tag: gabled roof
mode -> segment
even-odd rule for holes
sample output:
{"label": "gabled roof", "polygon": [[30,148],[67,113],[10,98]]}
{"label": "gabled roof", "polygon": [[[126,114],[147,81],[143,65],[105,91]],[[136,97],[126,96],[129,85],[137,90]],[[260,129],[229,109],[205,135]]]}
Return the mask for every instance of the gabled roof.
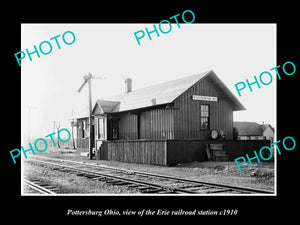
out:
{"label": "gabled roof", "polygon": [[238,135],[243,136],[263,136],[263,132],[262,125],[259,124],[255,122],[233,122],[233,127],[237,129],[238,133]]}
{"label": "gabled roof", "polygon": [[219,78],[214,72],[214,71],[211,70],[205,77],[209,78],[215,85],[215,87],[218,87],[224,94],[224,95],[228,97],[233,105],[233,111],[245,110],[246,109],[241,103],[233,94],[227,87]]}
{"label": "gabled roof", "polygon": [[206,72],[163,83],[155,85],[132,91],[128,93],[124,93],[117,95],[105,98],[96,104],[101,105],[102,109],[103,107],[100,102],[114,102],[119,104],[114,107],[111,112],[118,112],[131,110],[148,107],[156,105],[162,105],[167,104],[172,102],[197,82],[202,79],[209,76],[213,83],[218,86],[223,92],[232,102],[235,110],[244,110],[245,108],[220,79],[216,75],[213,71],[208,71]]}
{"label": "gabled roof", "polygon": [[262,130],[263,132],[269,127],[274,133],[274,128],[269,124],[264,124],[260,126],[262,126]]}
{"label": "gabled roof", "polygon": [[116,107],[117,109],[120,104],[120,102],[113,101],[97,100],[95,105],[92,111],[93,116],[94,115],[98,115],[106,113],[112,113]]}

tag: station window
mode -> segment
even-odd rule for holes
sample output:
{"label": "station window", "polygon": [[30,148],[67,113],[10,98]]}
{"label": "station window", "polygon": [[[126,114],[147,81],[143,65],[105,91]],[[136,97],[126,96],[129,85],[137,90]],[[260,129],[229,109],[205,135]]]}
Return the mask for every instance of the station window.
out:
{"label": "station window", "polygon": [[98,137],[96,138],[101,139],[105,139],[105,120],[104,118],[100,118],[96,121],[98,122],[97,126],[98,130],[97,129]]}
{"label": "station window", "polygon": [[200,119],[201,125],[201,129],[204,130],[210,129],[209,126],[209,105],[201,105],[201,121]]}

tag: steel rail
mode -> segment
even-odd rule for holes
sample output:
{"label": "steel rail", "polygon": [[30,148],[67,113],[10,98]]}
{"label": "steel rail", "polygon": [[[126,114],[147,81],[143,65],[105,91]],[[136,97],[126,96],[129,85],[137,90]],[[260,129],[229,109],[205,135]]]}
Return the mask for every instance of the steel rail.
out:
{"label": "steel rail", "polygon": [[153,173],[136,171],[124,169],[112,167],[97,165],[69,160],[63,159],[58,159],[50,157],[39,156],[35,156],[35,157],[39,157],[56,161],[66,162],[83,165],[84,166],[88,166],[93,167],[120,172],[123,172],[129,174],[145,175],[157,178],[162,178],[176,181],[185,182],[202,185],[208,186],[213,188],[217,187],[219,188],[223,188],[234,191],[247,193],[268,194],[274,194],[274,192],[266,190],[260,189],[256,189],[244,187],[240,187],[222,184],[208,182],[200,181],[171,176],[166,175],[156,174]]}
{"label": "steel rail", "polygon": [[23,179],[23,182],[32,188],[44,194],[56,194],[56,193],[45,188],[32,182],[27,180],[28,179]]}

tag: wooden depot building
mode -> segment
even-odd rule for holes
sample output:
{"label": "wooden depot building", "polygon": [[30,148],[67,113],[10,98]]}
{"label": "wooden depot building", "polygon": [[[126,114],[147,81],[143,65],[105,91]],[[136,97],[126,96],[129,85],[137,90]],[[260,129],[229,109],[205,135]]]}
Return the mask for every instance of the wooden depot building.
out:
{"label": "wooden depot building", "polygon": [[[233,140],[233,111],[245,110],[245,108],[213,71],[206,72],[159,84],[136,90],[132,90],[132,79],[125,79],[125,93],[97,100],[92,112],[93,116],[92,126],[94,127],[92,135],[94,140],[92,145],[95,149],[97,159],[161,165],[172,165],[186,162],[207,160],[206,145],[210,143],[224,143],[230,161],[243,154],[243,151],[253,151],[253,147],[262,146],[267,142],[246,142]],[[80,151],[88,151],[88,129],[88,117],[77,118],[77,146]],[[241,145],[246,146],[241,151]]]}

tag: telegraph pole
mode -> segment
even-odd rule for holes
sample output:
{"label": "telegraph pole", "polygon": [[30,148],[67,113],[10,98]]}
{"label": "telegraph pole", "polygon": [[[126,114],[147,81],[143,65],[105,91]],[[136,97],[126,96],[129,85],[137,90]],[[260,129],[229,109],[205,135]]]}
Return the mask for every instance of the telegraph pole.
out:
{"label": "telegraph pole", "polygon": [[74,130],[74,123],[75,123],[74,119],[74,115],[73,104],[72,106],[71,121],[71,127],[72,131],[71,129],[72,137],[72,144],[74,151],[76,149],[75,146]]}
{"label": "telegraph pole", "polygon": [[31,120],[30,122],[31,116],[31,109],[35,109],[38,107],[30,106],[26,106],[24,107],[28,108],[28,142],[30,143],[31,136],[30,135],[30,126]]}
{"label": "telegraph pole", "polygon": [[90,76],[88,80],[89,92],[89,159],[92,159],[93,158],[92,143],[93,143],[92,132],[93,128],[92,130],[92,101],[91,84],[91,80],[92,76],[93,75],[89,74]]}

